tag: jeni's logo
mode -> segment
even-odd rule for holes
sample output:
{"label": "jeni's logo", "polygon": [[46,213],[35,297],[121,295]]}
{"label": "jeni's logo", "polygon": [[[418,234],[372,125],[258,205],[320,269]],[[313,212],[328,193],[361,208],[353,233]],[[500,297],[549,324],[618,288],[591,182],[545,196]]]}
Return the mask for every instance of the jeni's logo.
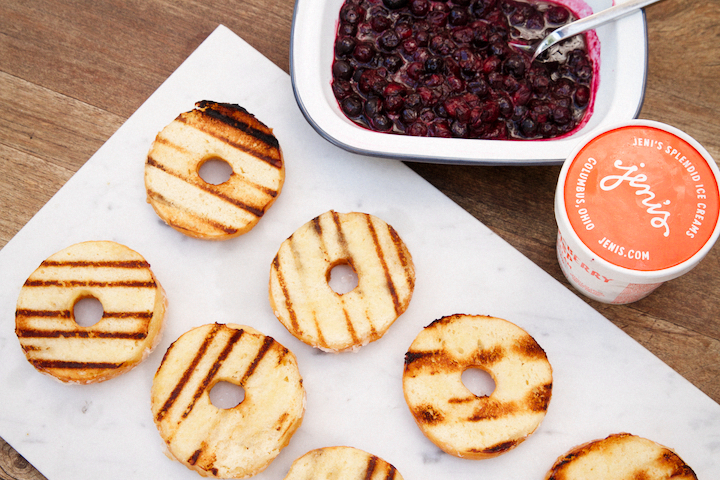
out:
{"label": "jeni's logo", "polygon": [[659,228],[664,230],[663,235],[667,238],[670,234],[670,228],[668,224],[668,219],[671,214],[666,210],[662,210],[663,206],[669,205],[671,200],[655,201],[656,195],[652,190],[651,186],[648,182],[648,175],[638,171],[646,165],[640,162],[639,166],[631,165],[626,166],[621,159],[617,159],[612,165],[616,168],[624,173],[617,175],[608,175],[601,178],[599,183],[600,187],[603,191],[609,191],[613,190],[625,182],[634,189],[635,195],[643,197],[641,203],[645,208],[650,217],[650,225],[655,228]]}
{"label": "jeni's logo", "polygon": [[669,132],[647,126],[628,126],[604,132],[583,146],[568,166],[563,195],[568,220],[581,241],[597,256],[615,265],[636,270],[660,270],[682,263],[696,253],[712,235],[719,218],[718,184],[710,165],[691,144]]}

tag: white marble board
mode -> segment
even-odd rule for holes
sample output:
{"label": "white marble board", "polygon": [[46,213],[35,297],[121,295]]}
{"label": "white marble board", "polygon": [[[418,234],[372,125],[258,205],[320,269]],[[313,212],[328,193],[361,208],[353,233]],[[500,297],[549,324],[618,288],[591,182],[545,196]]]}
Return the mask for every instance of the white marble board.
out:
{"label": "white marble board", "polygon": [[[257,479],[283,479],[292,461],[312,448],[344,444],[369,451],[394,464],[406,479],[541,479],[557,457],[579,443],[620,432],[629,432],[652,439],[676,450],[703,480],[720,479],[720,406],[700,391],[400,162],[355,155],[328,144],[307,125],[294,100],[289,76],[221,25],[0,252],[0,435],[50,479],[195,479],[198,475],[166,457],[150,412],[149,395],[153,375],[170,343],[192,327],[211,322],[248,324],[275,338],[296,354],[307,391],[307,408],[303,424],[277,459]],[[452,313],[488,314],[508,319],[530,332],[546,351],[554,370],[554,388],[548,414],[537,432],[517,448],[495,459],[475,461],[445,455],[421,434],[404,402],[401,385],[404,354],[417,333],[433,320]],[[139,251],[149,262],[170,298],[166,329],[159,347],[143,364],[121,377],[95,385],[69,387],[36,372],[25,359],[14,332],[14,314],[18,291],[29,274],[49,255],[78,241],[111,239]],[[412,253],[417,273],[416,289],[409,308],[380,340],[355,353],[323,354],[299,342],[276,320],[269,306],[267,288],[270,264],[281,242],[305,222],[329,209],[372,213],[395,227]],[[284,150],[288,178],[278,200],[250,234],[219,243],[190,239],[165,226],[145,200],[143,168],[147,151],[158,130],[202,99],[238,103],[273,128]]]}

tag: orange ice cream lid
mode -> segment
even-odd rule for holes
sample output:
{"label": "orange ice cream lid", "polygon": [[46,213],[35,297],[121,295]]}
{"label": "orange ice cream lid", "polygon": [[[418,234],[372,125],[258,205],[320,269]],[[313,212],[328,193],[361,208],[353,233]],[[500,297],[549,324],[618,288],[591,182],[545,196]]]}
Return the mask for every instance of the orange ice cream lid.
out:
{"label": "orange ice cream lid", "polygon": [[571,226],[582,242],[597,256],[617,266],[640,271],[653,271],[666,269],[682,263],[697,253],[713,236],[717,225],[720,199],[717,177],[704,156],[687,141],[674,134],[659,128],[643,125],[628,125],[602,133],[589,142],[576,154],[568,168],[563,191],[566,212]]}

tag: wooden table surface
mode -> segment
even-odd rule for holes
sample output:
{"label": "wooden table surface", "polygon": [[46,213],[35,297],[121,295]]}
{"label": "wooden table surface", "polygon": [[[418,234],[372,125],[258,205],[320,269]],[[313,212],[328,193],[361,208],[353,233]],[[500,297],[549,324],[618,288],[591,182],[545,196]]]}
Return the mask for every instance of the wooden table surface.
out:
{"label": "wooden table surface", "polygon": [[[289,72],[289,46],[294,0],[3,0],[0,4],[0,247],[4,246],[219,24],[227,26],[284,70]],[[649,53],[646,97],[639,117],[660,121],[680,128],[698,140],[716,160],[720,158],[720,2],[716,0],[666,0],[646,8]],[[667,283],[647,298],[626,306],[611,306],[587,300],[588,303],[716,401],[720,400],[720,245],[716,245],[703,262],[689,274]],[[553,211],[553,197],[560,166],[497,167],[408,164],[413,169],[559,281],[568,286],[555,256],[556,227]],[[37,479],[45,478],[0,438],[0,479]],[[4,328],[11,328],[12,318],[4,318]]]}

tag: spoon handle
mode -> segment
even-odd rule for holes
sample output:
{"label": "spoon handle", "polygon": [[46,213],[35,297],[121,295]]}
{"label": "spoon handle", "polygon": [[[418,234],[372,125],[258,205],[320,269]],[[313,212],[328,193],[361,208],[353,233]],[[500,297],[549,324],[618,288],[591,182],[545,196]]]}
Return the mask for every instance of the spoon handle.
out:
{"label": "spoon handle", "polygon": [[551,46],[560,41],[571,36],[590,30],[598,26],[633,12],[644,7],[657,2],[661,0],[630,0],[616,5],[570,23],[555,30],[544,39],[538,46],[534,54],[534,58]]}

